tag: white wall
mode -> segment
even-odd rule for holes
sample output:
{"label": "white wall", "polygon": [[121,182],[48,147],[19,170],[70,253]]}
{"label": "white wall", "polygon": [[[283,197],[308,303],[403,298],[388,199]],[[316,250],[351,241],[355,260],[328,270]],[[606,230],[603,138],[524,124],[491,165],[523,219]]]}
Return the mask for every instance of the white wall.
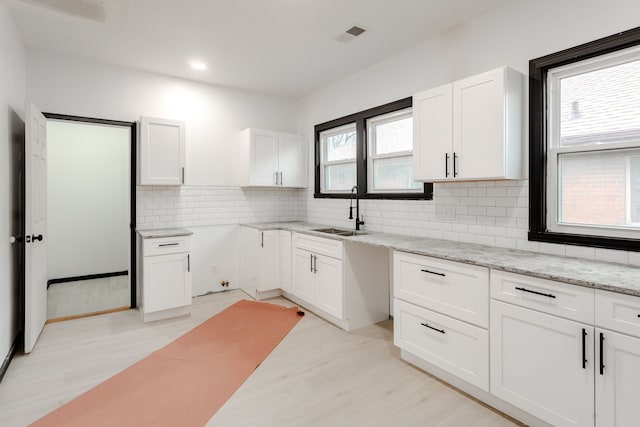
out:
{"label": "white wall", "polygon": [[299,219],[298,201],[304,192],[293,190],[244,190],[238,187],[240,181],[238,163],[240,159],[239,131],[249,127],[295,132],[297,125],[297,102],[291,99],[205,84],[73,58],[37,50],[28,50],[28,94],[43,111],[116,120],[133,121],[144,115],[186,120],[186,187],[137,187],[138,228],[188,227],[193,233],[193,295],[220,290],[219,279],[230,280],[230,287],[237,287],[239,249],[236,244],[237,223],[262,220]]}
{"label": "white wall", "polygon": [[[409,96],[417,92],[506,64],[528,76],[528,60],[639,26],[640,3],[635,0],[614,0],[605,2],[598,0],[522,0],[510,3],[447,33],[304,97],[301,101],[300,130],[312,136],[316,124]],[[486,244],[505,247],[627,262],[640,263],[637,253],[560,245],[542,244],[527,241],[528,217],[528,181],[461,183],[435,184],[433,201],[407,201],[403,202],[367,201],[362,203],[368,229]],[[313,191],[308,191],[307,220],[335,225],[352,225],[346,220],[348,203],[339,200],[313,199]],[[525,124],[529,113],[525,104]],[[310,173],[310,186],[314,179]],[[525,126],[524,135],[529,135]]]}
{"label": "white wall", "polygon": [[127,121],[137,120],[142,115],[186,120],[186,183],[190,185],[239,185],[237,162],[240,151],[239,133],[243,128],[252,127],[286,131],[296,131],[297,103],[290,99],[205,84],[73,58],[55,53],[29,49],[28,55],[28,95],[40,107],[41,111]]}
{"label": "white wall", "polygon": [[48,278],[53,279],[125,271],[129,269],[130,180],[130,128],[61,121],[49,121],[47,126],[48,158],[47,182],[48,218],[47,228],[48,240]]}
{"label": "white wall", "polygon": [[24,119],[26,59],[25,49],[4,3],[0,3],[0,204],[1,208],[0,213],[0,360],[4,359],[10,348],[17,331],[15,302],[17,295],[17,290],[13,282],[15,273],[11,261],[11,247],[9,243],[9,238],[12,233],[11,220],[12,190],[10,176],[10,146],[13,134],[17,131],[13,122],[14,112],[20,119]]}

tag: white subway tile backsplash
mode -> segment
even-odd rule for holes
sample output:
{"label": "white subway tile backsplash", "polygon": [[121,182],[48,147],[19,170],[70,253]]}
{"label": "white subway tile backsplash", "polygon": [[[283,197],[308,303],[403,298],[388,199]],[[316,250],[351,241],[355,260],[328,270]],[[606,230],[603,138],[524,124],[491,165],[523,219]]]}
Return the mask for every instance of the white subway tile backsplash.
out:
{"label": "white subway tile backsplash", "polygon": [[628,255],[628,260],[629,264],[640,266],[640,252],[629,252]]}
{"label": "white subway tile backsplash", "polygon": [[158,187],[139,186],[136,193],[137,207],[137,228],[143,229],[235,224],[245,222],[288,221],[303,219],[306,215],[306,192],[298,190],[284,189],[245,189],[238,187],[204,186]]}
{"label": "white subway tile backsplash", "polygon": [[596,248],[595,251],[595,256],[596,260],[614,262],[627,264],[629,262],[629,258],[628,253],[624,251],[612,250],[608,249]]}
{"label": "white subway tile backsplash", "polygon": [[578,246],[570,245],[566,245],[566,255],[568,256],[589,259],[595,259],[595,248]]}
{"label": "white subway tile backsplash", "polygon": [[[365,230],[450,240],[577,257],[635,264],[640,266],[640,253],[589,248],[585,247],[533,242],[528,241],[528,181],[483,182],[434,184],[434,200],[360,200],[360,210],[366,219]],[[350,201],[346,199],[314,199],[312,190],[270,189],[250,189],[227,186],[184,186],[180,187],[137,187],[137,227],[142,228],[161,228],[235,224],[240,223],[299,220],[347,228],[353,227],[353,220],[348,219]]]}
{"label": "white subway tile backsplash", "polygon": [[539,246],[540,250],[538,250],[542,253],[557,255],[566,255],[566,247],[565,245],[540,242]]}

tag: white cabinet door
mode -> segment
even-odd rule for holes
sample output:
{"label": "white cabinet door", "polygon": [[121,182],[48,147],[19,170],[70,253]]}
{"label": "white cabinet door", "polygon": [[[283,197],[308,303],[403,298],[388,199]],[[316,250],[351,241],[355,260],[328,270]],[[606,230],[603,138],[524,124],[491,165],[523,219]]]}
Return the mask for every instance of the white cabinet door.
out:
{"label": "white cabinet door", "polygon": [[265,291],[279,288],[278,279],[278,261],[279,239],[279,230],[270,230],[268,231],[263,231],[258,234],[260,241],[255,243],[259,246],[258,257],[259,270],[258,279],[258,291]]}
{"label": "white cabinet door", "polygon": [[343,318],[343,286],[342,261],[321,255],[314,255],[314,270],[316,277],[316,284],[317,288],[316,292],[317,298],[315,304],[317,307],[331,315],[341,319]]}
{"label": "white cabinet door", "polygon": [[400,300],[396,298],[394,304],[394,344],[403,349],[437,366],[486,391],[489,391],[489,335],[488,331]]}
{"label": "white cabinet door", "polygon": [[190,305],[192,294],[191,285],[190,256],[187,252],[174,254],[153,256],[145,256],[143,260],[144,281],[143,302],[143,311],[147,313]]}
{"label": "white cabinet door", "polygon": [[500,176],[504,174],[504,104],[504,74],[502,68],[454,82],[453,87],[453,150],[455,158],[454,171],[461,178],[478,178]]}
{"label": "white cabinet door", "polygon": [[305,157],[305,143],[301,137],[297,135],[280,134],[278,142],[278,160],[279,186],[288,187],[306,187],[307,176],[306,169],[307,161]]}
{"label": "white cabinet door", "polygon": [[[638,402],[638,386],[640,382],[640,339],[601,329],[596,329],[596,337],[598,360],[596,366],[596,427],[630,427],[638,425],[640,418],[640,406]],[[599,352],[602,345],[602,353]]]}
{"label": "white cabinet door", "polygon": [[406,301],[485,328],[489,326],[489,272],[487,268],[412,254],[398,252],[394,252],[393,258],[394,266],[393,272],[394,296]]}
{"label": "white cabinet door", "polygon": [[292,279],[292,239],[291,232],[282,230],[281,229],[279,239],[279,276],[280,288],[286,292],[291,293]]}
{"label": "white cabinet door", "polygon": [[452,133],[452,84],[448,84],[419,93],[413,96],[413,125],[414,129],[413,168],[413,179],[424,181],[437,181],[449,179],[453,176],[451,167]]}
{"label": "white cabinet door", "polygon": [[453,83],[453,138],[454,174],[459,179],[520,178],[521,125],[521,90],[520,75],[513,70],[504,67],[467,78]]}
{"label": "white cabinet door", "polygon": [[277,175],[278,167],[278,137],[276,133],[267,131],[255,130],[251,130],[250,167],[250,185],[259,186],[276,186],[278,177]]}
{"label": "white cabinet door", "polygon": [[185,123],[181,121],[147,117],[142,117],[140,122],[139,163],[139,185],[182,185],[185,181]]}
{"label": "white cabinet door", "polygon": [[297,248],[294,249],[293,264],[293,271],[292,294],[312,304],[316,301],[316,279],[313,270],[313,254],[307,251]]}
{"label": "white cabinet door", "polygon": [[491,393],[555,426],[592,426],[594,409],[594,351],[593,347],[594,327],[508,304],[492,300],[490,309]]}

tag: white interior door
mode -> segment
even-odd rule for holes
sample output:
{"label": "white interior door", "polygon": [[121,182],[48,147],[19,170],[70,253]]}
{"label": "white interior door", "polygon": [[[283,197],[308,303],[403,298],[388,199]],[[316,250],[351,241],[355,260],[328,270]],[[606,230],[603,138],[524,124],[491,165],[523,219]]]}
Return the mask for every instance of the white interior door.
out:
{"label": "white interior door", "polygon": [[47,313],[47,254],[46,231],[46,187],[47,165],[46,119],[43,115],[32,103],[28,102],[26,106],[25,189],[25,226],[26,230],[25,239],[25,329],[24,346],[25,353],[31,353],[46,321]]}

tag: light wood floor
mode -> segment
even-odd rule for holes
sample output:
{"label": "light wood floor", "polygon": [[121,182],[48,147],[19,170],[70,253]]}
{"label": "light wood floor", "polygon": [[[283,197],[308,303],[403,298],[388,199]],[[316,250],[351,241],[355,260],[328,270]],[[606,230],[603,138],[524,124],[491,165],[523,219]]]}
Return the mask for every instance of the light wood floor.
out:
{"label": "light wood floor", "polygon": [[[400,360],[398,349],[393,346],[391,321],[347,333],[308,312],[305,316],[263,363],[209,422],[208,426],[476,426],[514,426],[513,422]],[[28,356],[16,356],[0,386],[0,427],[23,426],[37,419],[154,351],[240,299],[248,298],[240,290],[195,298],[191,316],[144,324],[135,310],[46,325],[34,352]],[[269,301],[288,306],[294,305],[281,297]]]}

